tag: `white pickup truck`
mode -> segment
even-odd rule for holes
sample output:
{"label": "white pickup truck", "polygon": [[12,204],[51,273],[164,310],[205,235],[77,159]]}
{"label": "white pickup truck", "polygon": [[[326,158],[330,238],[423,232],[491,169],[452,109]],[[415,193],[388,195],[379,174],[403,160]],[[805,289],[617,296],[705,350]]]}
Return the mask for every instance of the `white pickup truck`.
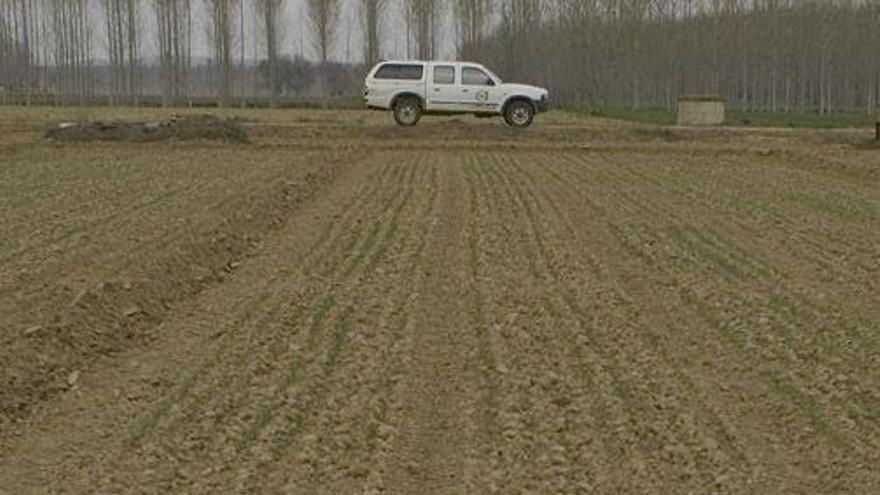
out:
{"label": "white pickup truck", "polygon": [[503,116],[508,125],[515,127],[529,127],[537,113],[546,111],[549,105],[547,89],[527,85],[504,83],[488,69],[479,64],[460,62],[434,62],[388,61],[376,65],[366,77],[364,98],[366,106],[371,109],[392,110],[397,124],[405,126],[415,126],[423,114],[455,114],[468,113],[480,116]]}

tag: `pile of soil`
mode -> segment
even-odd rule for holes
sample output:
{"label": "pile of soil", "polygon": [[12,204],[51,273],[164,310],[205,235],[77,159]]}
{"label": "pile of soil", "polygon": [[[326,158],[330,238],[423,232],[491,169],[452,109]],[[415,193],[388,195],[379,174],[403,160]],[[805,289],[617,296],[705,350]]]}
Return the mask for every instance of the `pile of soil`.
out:
{"label": "pile of soil", "polygon": [[166,120],[149,122],[103,122],[99,121],[85,122],[62,123],[46,132],[45,138],[68,142],[84,141],[152,142],[172,139],[189,140],[200,139],[247,142],[248,138],[246,129],[236,119],[225,119],[212,115],[201,115],[197,116],[174,116]]}

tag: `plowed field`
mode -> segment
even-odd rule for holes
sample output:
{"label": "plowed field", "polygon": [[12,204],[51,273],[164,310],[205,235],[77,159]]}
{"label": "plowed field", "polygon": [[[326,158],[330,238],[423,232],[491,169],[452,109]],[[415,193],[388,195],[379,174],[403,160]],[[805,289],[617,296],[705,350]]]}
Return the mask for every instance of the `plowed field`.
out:
{"label": "plowed field", "polygon": [[880,488],[880,151],[850,144],[862,138],[855,133],[775,131],[692,131],[645,128],[551,113],[524,133],[476,119],[425,119],[417,129],[397,129],[385,114],[289,111],[239,112],[249,121],[251,144],[194,142],[57,144],[40,139],[45,124],[78,116],[70,111],[7,111],[0,123],[0,494],[82,493],[305,494],[638,494],[731,493],[876,494]]}

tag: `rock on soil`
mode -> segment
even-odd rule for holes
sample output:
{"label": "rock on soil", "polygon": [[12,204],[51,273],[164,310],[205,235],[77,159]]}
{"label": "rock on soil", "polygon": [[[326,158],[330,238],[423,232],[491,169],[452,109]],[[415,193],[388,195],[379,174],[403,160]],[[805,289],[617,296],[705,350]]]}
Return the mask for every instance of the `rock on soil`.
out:
{"label": "rock on soil", "polygon": [[24,330],[24,335],[29,336],[34,334],[38,332],[42,329],[42,325],[33,325]]}
{"label": "rock on soil", "polygon": [[67,380],[68,385],[72,387],[76,385],[78,381],[80,376],[80,372],[77,370],[69,374]]}

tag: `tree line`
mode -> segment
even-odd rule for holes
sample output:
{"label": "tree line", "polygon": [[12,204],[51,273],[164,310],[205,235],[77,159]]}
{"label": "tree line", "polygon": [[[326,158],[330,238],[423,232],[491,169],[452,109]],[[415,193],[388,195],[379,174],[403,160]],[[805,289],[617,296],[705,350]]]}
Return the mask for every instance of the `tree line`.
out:
{"label": "tree line", "polygon": [[[0,0],[0,91],[29,101],[33,97],[51,95],[64,102],[86,102],[99,95],[114,103],[135,103],[146,93],[157,92],[166,104],[180,104],[200,92],[207,92],[224,105],[237,96],[262,96],[274,101],[315,84],[326,93],[357,95],[364,70],[384,58],[435,59],[453,49],[458,58],[484,62],[505,77],[549,86],[557,102],[574,106],[607,105],[634,107],[672,106],[681,95],[714,95],[750,110],[827,112],[860,110],[876,114],[880,99],[880,0]],[[357,62],[333,60],[336,46],[352,33],[351,20],[343,22],[343,13],[354,13],[359,23]],[[291,40],[295,37],[310,41],[315,53],[313,62],[289,58]],[[208,62],[195,63],[192,41],[206,31],[211,49]],[[304,23],[296,23],[284,14],[292,2],[303,2]],[[248,65],[258,45],[260,62]],[[299,25],[307,26],[302,34],[293,30]],[[144,53],[158,54],[148,62]],[[155,80],[148,90],[145,80]]]}
{"label": "tree line", "polygon": [[499,26],[491,33],[484,58],[500,61],[501,71],[515,78],[532,78],[551,87],[558,99],[574,105],[599,105],[672,107],[681,95],[718,95],[749,111],[806,112],[864,111],[876,115],[880,98],[880,0],[511,0],[503,3]]}

